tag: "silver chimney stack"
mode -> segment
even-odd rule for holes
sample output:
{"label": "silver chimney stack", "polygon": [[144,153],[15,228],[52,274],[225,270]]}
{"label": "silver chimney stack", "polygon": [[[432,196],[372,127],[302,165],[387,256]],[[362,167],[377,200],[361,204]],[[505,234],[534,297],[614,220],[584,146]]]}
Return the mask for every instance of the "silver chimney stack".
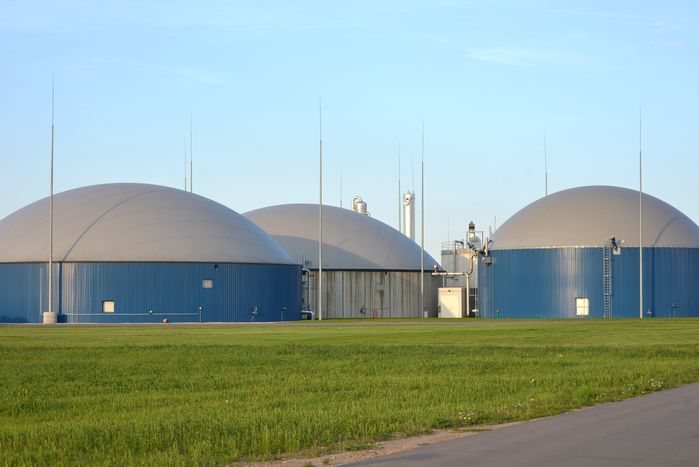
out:
{"label": "silver chimney stack", "polygon": [[403,233],[412,240],[415,241],[415,194],[410,191],[403,194],[403,207],[404,229]]}

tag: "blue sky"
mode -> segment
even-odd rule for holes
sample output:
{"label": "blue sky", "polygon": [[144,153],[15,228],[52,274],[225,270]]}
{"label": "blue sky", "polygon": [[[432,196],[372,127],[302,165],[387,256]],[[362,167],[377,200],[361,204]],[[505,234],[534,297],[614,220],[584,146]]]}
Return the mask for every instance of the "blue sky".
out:
{"label": "blue sky", "polygon": [[252,2],[4,1],[0,11],[0,168],[0,218],[48,193],[51,73],[56,79],[56,191],[106,182],[142,182],[184,187],[184,147],[192,114],[194,138],[194,191],[242,212],[271,204],[318,201],[318,94],[322,94],[326,203],[340,205],[340,175],[345,208],[355,193],[363,196],[373,217],[396,226],[398,154],[400,145],[402,187],[411,187],[413,171],[419,198],[420,129],[425,125],[426,247],[437,258],[441,241],[462,237],[469,219],[486,230],[544,194],[543,141],[546,134],[550,193],[580,185],[607,184],[638,189],[638,106],[643,108],[644,189],[699,221],[699,3],[687,1],[545,1]]}

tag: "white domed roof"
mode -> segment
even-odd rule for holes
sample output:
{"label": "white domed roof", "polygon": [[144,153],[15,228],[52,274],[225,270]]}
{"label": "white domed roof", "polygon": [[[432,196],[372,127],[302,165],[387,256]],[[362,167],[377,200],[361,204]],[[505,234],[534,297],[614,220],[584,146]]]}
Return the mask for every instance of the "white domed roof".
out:
{"label": "white domed roof", "polygon": [[[341,270],[391,270],[420,271],[421,247],[397,230],[377,220],[350,210],[323,205],[323,268]],[[297,261],[309,268],[318,269],[318,230],[319,206],[315,204],[289,204],[269,207],[251,211],[243,214],[266,231]],[[425,252],[424,263],[425,270],[431,270],[437,262]]]}
{"label": "white domed roof", "polygon": [[[588,186],[561,191],[535,201],[516,213],[494,232],[492,239],[492,249],[604,246],[611,236],[622,242],[622,246],[639,246],[639,191],[609,186]],[[699,226],[675,208],[651,195],[643,194],[643,246],[648,247],[699,247]]]}
{"label": "white domed roof", "polygon": [[[145,262],[211,262],[296,264],[280,246],[265,232],[239,214],[220,204],[201,196],[177,189],[147,184],[107,184],[84,187],[54,195],[54,261]],[[49,199],[45,198],[19,210],[0,221],[0,262],[47,262],[49,255]]]}

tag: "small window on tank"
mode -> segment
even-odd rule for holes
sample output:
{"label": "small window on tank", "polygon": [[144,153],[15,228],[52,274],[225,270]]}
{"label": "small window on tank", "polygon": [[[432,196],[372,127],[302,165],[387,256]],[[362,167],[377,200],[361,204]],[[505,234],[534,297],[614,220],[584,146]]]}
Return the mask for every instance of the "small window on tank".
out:
{"label": "small window on tank", "polygon": [[213,280],[211,279],[206,279],[202,280],[202,288],[207,289],[212,289],[213,287]]}
{"label": "small window on tank", "polygon": [[102,304],[103,306],[103,312],[106,313],[114,313],[115,311],[115,301],[113,300],[103,300]]}
{"label": "small window on tank", "polygon": [[589,298],[584,297],[582,298],[576,298],[576,315],[579,316],[588,316],[589,314]]}

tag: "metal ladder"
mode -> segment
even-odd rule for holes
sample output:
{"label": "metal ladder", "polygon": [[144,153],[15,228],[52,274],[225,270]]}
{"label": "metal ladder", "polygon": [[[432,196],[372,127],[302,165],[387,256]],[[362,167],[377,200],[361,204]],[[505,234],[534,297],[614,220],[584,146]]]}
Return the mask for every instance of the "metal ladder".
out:
{"label": "metal ladder", "polygon": [[603,250],[603,292],[604,318],[612,318],[612,247],[607,245]]}

